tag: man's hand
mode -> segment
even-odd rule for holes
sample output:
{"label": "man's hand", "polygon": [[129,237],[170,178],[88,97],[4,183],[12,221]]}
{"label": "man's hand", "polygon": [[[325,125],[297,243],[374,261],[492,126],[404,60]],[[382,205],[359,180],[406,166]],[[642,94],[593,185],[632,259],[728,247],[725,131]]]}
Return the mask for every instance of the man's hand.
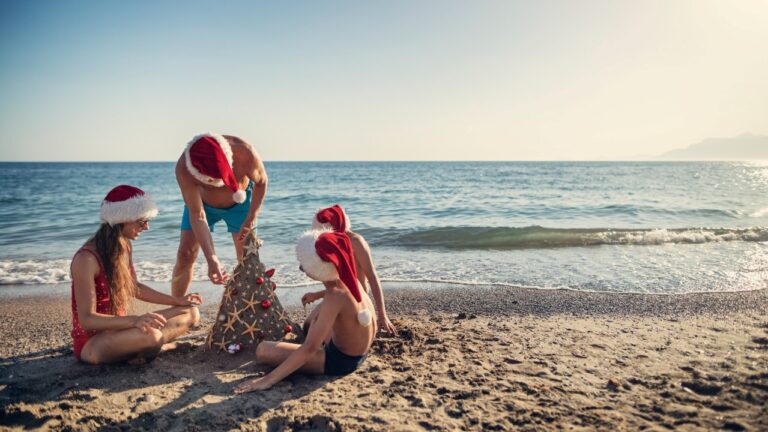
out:
{"label": "man's hand", "polygon": [[155,313],[148,313],[143,315],[135,317],[134,320],[133,326],[147,333],[153,328],[158,329],[162,329],[166,323],[166,319],[163,315]]}
{"label": "man's hand", "polygon": [[218,258],[214,254],[211,258],[208,263],[208,275],[210,280],[215,284],[224,284],[228,279],[228,275],[223,269],[221,264]]}
{"label": "man's hand", "polygon": [[255,219],[246,219],[243,223],[237,237],[239,241],[243,242],[249,232],[253,231],[253,227],[254,225]]}
{"label": "man's hand", "polygon": [[265,377],[260,377],[252,380],[246,381],[240,384],[235,388],[234,392],[237,394],[241,394],[255,391],[264,390],[271,388],[271,384],[268,384]]}
{"label": "man's hand", "polygon": [[380,330],[385,331],[390,335],[397,336],[397,332],[395,327],[386,315],[379,314],[377,317],[377,320]]}
{"label": "man's hand", "polygon": [[179,300],[178,306],[196,306],[201,305],[203,301],[202,296],[198,293],[192,293],[185,296]]}

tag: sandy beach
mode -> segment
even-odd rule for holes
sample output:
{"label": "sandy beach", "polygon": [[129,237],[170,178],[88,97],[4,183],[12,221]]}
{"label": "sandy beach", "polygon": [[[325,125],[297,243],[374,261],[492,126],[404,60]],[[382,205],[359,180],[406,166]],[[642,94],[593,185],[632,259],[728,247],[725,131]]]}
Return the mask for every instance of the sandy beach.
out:
{"label": "sandy beach", "polygon": [[[768,291],[660,296],[518,289],[463,289],[443,290],[392,290],[387,293],[390,313],[401,334],[397,337],[378,337],[372,354],[358,373],[338,379],[295,375],[266,392],[233,396],[233,385],[266,370],[251,361],[251,352],[232,355],[207,353],[202,346],[215,304],[206,305],[203,327],[182,339],[176,350],[164,353],[147,365],[89,366],[76,362],[71,352],[69,298],[48,296],[9,299],[0,303],[2,345],[0,352],[0,430],[399,430],[717,430],[768,430]],[[291,315],[300,320],[305,311],[294,308]]]}

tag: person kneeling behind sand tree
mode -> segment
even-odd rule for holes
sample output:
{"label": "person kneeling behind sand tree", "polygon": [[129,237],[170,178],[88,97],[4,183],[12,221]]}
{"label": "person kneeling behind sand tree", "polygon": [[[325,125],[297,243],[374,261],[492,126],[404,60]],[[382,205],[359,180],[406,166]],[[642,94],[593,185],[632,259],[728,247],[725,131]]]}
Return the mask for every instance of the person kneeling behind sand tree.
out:
{"label": "person kneeling behind sand tree", "polygon": [[[377,323],[383,331],[396,336],[397,332],[395,327],[387,315],[383,293],[370,248],[363,236],[351,230],[349,217],[341,206],[337,204],[318,211],[313,220],[313,229],[331,229],[336,232],[346,233],[350,238],[356,265],[356,272],[360,283],[367,294],[372,294],[376,307]],[[307,305],[323,298],[324,291],[306,293],[302,298],[302,305]],[[305,335],[317,315],[318,308],[316,306],[304,322]]]}
{"label": "person kneeling behind sand tree", "polygon": [[[100,211],[102,224],[97,232],[76,252],[71,265],[72,291],[72,332],[74,356],[79,360],[91,364],[102,364],[134,359],[145,359],[154,357],[165,343],[169,342],[186,332],[199,321],[199,312],[195,306],[203,302],[199,294],[191,294],[183,298],[178,298],[158,292],[137,281],[132,264],[132,241],[148,228],[149,222],[158,212],[153,200],[140,189],[132,186],[120,185],[111,190],[103,200]],[[151,303],[174,306],[159,311],[138,316],[127,316],[126,310],[133,297]]]}
{"label": "person kneeling behind sand tree", "polygon": [[[243,382],[234,389],[237,394],[258,390],[266,390],[295,371],[310,374],[322,374],[336,376],[349,374],[356,370],[366,358],[375,336],[374,307],[369,297],[363,294],[356,275],[354,256],[349,237],[344,233],[328,231],[309,231],[300,238],[296,248],[296,253],[302,269],[310,277],[325,283],[324,300],[304,343],[300,345],[290,343],[265,341],[259,344],[256,351],[256,362],[277,366],[274,370],[262,377]],[[330,339],[323,349],[322,344],[326,339]]]}

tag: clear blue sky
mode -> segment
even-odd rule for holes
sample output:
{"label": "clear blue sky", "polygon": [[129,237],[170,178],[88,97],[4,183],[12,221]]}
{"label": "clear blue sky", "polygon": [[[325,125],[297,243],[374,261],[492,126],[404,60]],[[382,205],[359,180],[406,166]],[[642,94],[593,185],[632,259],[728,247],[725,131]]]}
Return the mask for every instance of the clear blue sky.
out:
{"label": "clear blue sky", "polygon": [[253,144],[266,160],[478,160],[623,158],[639,154],[655,154],[712,137],[736,136],[744,132],[768,134],[768,2],[759,0],[719,1],[351,1],[347,2],[159,1],[39,1],[7,0],[0,2],[0,152],[0,160],[175,160],[191,136],[204,131],[239,135]]}

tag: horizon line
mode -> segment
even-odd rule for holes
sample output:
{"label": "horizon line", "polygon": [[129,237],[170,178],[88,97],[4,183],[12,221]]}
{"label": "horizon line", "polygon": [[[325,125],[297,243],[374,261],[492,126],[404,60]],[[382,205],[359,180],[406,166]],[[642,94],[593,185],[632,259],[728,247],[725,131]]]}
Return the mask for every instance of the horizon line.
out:
{"label": "horizon line", "polygon": [[[436,163],[459,162],[571,162],[753,162],[768,161],[765,159],[661,159],[640,158],[636,159],[511,159],[497,160],[477,159],[455,160],[263,160],[264,163]],[[65,164],[70,163],[102,163],[106,164],[113,163],[173,163],[177,161],[173,160],[57,160],[43,160],[39,161],[29,160],[0,160],[0,164],[11,163],[61,163]]]}

